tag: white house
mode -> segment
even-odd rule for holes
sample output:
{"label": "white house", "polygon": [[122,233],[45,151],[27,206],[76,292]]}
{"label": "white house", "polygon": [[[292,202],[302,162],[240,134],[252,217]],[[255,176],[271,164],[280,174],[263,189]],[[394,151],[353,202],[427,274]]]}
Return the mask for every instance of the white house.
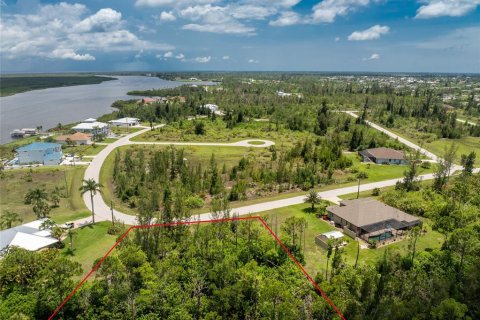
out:
{"label": "white house", "polygon": [[50,230],[40,230],[40,227],[46,219],[40,219],[38,220],[21,225],[8,229],[0,231],[0,254],[7,246],[16,246],[27,250],[34,251],[49,247],[57,243],[59,241],[51,236]]}
{"label": "white house", "polygon": [[[101,134],[108,135],[109,131],[109,129],[108,124],[101,122],[94,121],[92,122],[84,122],[77,125],[72,128],[73,131],[80,132],[95,135]],[[91,119],[86,119],[89,120]]]}
{"label": "white house", "polygon": [[127,127],[136,126],[140,124],[140,120],[138,118],[134,118],[127,117],[123,118],[114,120],[108,121],[110,125],[121,127]]}

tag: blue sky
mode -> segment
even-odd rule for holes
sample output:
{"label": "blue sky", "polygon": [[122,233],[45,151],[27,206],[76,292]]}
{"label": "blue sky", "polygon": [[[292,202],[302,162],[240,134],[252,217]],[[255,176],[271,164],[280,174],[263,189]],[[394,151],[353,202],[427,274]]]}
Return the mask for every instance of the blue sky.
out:
{"label": "blue sky", "polygon": [[214,0],[85,0],[58,2],[54,1],[22,0],[18,1],[1,0],[0,45],[2,72],[124,71],[241,70],[318,71],[382,71],[405,72],[480,72],[480,0],[244,0],[236,1]]}

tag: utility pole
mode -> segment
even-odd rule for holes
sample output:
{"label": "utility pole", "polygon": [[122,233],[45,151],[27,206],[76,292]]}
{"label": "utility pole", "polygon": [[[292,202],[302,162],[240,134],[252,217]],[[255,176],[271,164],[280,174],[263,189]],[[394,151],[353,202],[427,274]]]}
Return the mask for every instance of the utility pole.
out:
{"label": "utility pole", "polygon": [[113,205],[113,200],[111,200],[111,204],[110,208],[111,210],[112,226],[116,225],[114,224],[114,220]]}
{"label": "utility pole", "polygon": [[357,199],[359,199],[360,188],[360,184],[361,180],[362,179],[358,178],[358,188],[357,195]]}
{"label": "utility pole", "polygon": [[65,186],[66,192],[66,196],[67,198],[69,197],[68,182],[67,184],[66,172],[67,171],[63,170],[64,176]]}

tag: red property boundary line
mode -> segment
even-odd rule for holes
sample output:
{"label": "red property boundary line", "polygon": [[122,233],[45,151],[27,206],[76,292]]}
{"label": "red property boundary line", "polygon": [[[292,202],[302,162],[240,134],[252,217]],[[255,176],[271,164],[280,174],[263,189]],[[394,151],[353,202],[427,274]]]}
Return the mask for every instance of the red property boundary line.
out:
{"label": "red property boundary line", "polygon": [[192,225],[206,223],[212,223],[225,222],[249,220],[258,220],[266,229],[287,254],[291,260],[293,260],[296,265],[312,284],[316,290],[334,310],[339,315],[342,320],[346,320],[342,313],[323,291],[293,255],[263,219],[259,216],[249,216],[247,217],[240,217],[219,219],[192,221],[186,221],[166,223],[145,225],[131,226],[121,235],[117,241],[95,265],[91,270],[63,301],[56,309],[48,319],[48,320],[52,320],[66,303],[69,301],[76,292],[84,283],[100,266],[105,259],[126,236],[132,229],[142,229],[154,227],[165,227],[183,225]]}

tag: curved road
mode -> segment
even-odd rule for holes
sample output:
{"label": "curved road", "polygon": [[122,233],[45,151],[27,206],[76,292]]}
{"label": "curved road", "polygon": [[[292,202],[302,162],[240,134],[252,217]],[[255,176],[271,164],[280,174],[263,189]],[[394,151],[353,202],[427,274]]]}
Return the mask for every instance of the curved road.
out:
{"label": "curved road", "polygon": [[[84,180],[92,179],[98,182],[100,181],[100,173],[103,163],[111,152],[115,149],[122,146],[137,144],[144,145],[171,145],[194,146],[216,146],[223,147],[227,146],[236,147],[246,147],[261,148],[268,147],[276,143],[268,140],[256,139],[251,139],[228,143],[194,142],[141,142],[131,141],[132,138],[150,130],[147,126],[144,129],[123,137],[112,143],[107,145],[108,146],[96,155],[85,171]],[[105,203],[101,194],[97,193],[93,199],[94,208],[96,221],[111,220],[112,211],[109,205]],[[125,222],[126,224],[133,225],[137,224],[136,217],[121,212],[114,209],[113,213],[116,219]],[[91,217],[88,217],[74,221],[76,226],[80,226],[91,223]],[[91,199],[89,193],[84,193],[83,199],[88,209],[92,211]],[[249,144],[254,141],[260,141],[264,144]],[[160,125],[155,128],[164,126]]]}
{"label": "curved road", "polygon": [[[130,139],[151,129],[146,127],[145,129],[126,136],[110,144],[97,155],[86,170],[84,179],[92,179],[99,181],[100,171],[103,163],[108,155],[117,147],[134,144],[141,144],[148,145],[152,144],[167,145],[225,146],[248,147],[268,147],[275,143],[271,141],[258,139],[247,140],[231,143],[204,143],[182,142],[136,142],[130,141]],[[263,212],[269,210],[304,203],[305,195],[283,199],[265,202],[231,209],[231,213],[236,213],[240,215]],[[418,150],[435,162],[438,162],[441,158],[421,147],[367,120],[367,124],[374,128],[403,143],[414,150]],[[327,191],[319,192],[320,197],[335,203],[340,201],[339,196],[357,192],[359,186],[350,186]],[[95,217],[97,221],[106,220],[111,220],[111,212],[110,208],[103,200],[102,195],[98,194],[94,198]],[[364,191],[393,186],[404,177],[360,185],[360,191]],[[137,221],[135,216],[125,214],[114,209],[113,212],[115,218],[129,225],[136,225]],[[192,216],[192,220],[202,220],[211,218],[211,212]],[[91,223],[91,217],[75,221],[75,225],[78,226]],[[89,210],[91,210],[91,202],[89,194],[87,192],[83,198],[85,203]],[[418,177],[423,180],[427,180],[435,178],[433,174],[426,174]],[[248,141],[264,141],[263,145],[253,145],[248,143]],[[351,116],[356,118],[358,117],[353,111],[343,111]],[[462,170],[461,166],[455,165],[452,169],[452,173],[458,170]],[[480,168],[476,168],[475,173],[480,172]]]}

